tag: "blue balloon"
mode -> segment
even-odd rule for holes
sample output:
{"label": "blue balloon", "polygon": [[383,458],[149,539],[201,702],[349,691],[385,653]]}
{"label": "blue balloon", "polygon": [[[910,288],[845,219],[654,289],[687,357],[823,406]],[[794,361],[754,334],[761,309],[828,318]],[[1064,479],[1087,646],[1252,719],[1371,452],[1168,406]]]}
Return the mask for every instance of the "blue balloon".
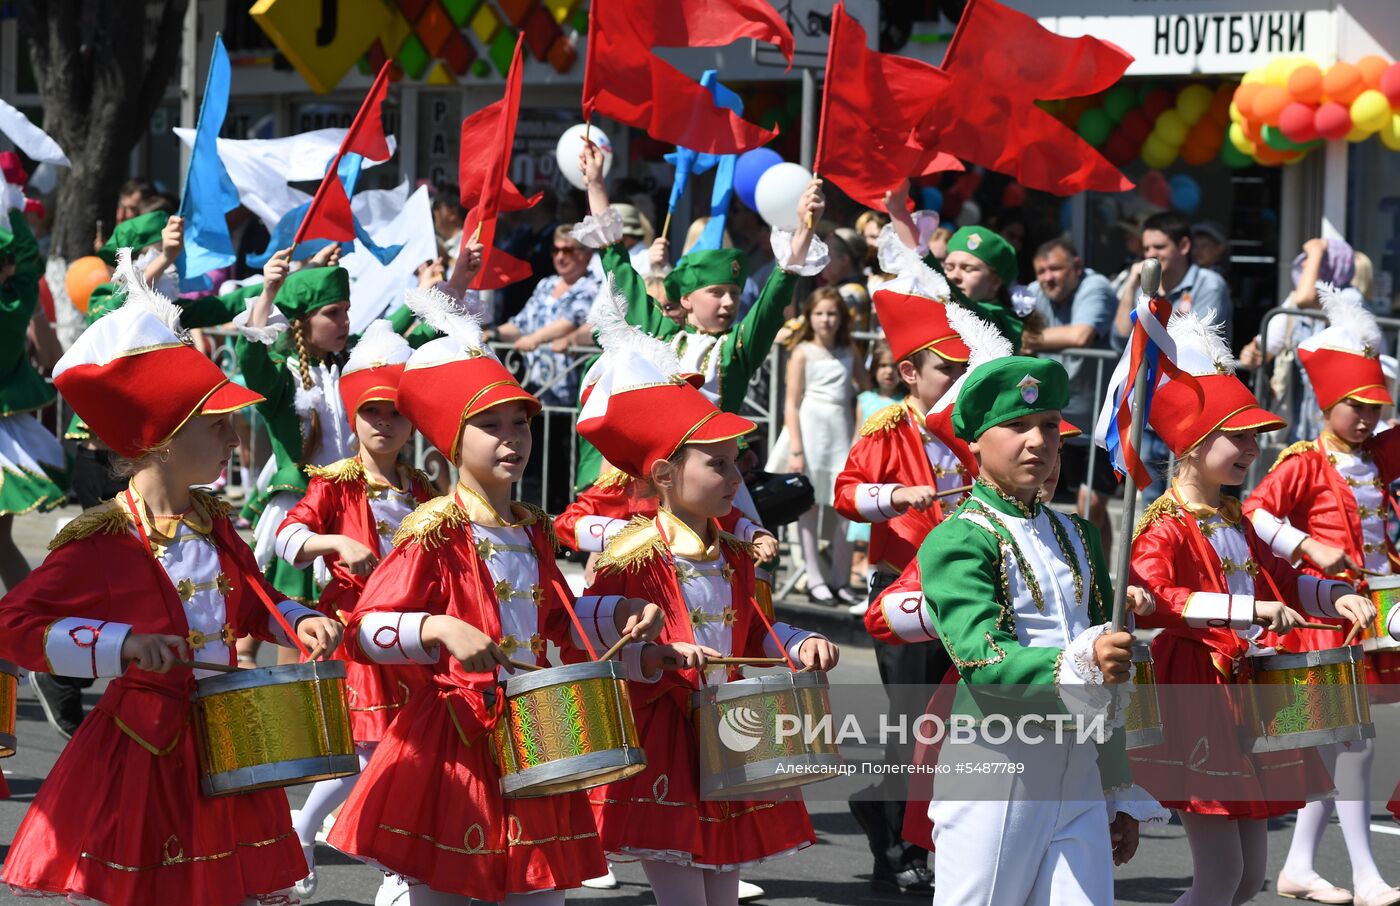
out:
{"label": "blue balloon", "polygon": [[1179,173],[1171,177],[1168,182],[1171,204],[1172,208],[1187,216],[1192,216],[1198,211],[1202,198],[1201,191],[1198,181],[1186,174]]}
{"label": "blue balloon", "polygon": [[936,187],[922,187],[920,190],[920,208],[923,210],[941,211],[944,201],[942,192]]}
{"label": "blue balloon", "polygon": [[734,176],[734,191],[743,203],[753,210],[757,210],[755,195],[756,188],[760,178],[771,167],[783,161],[781,155],[771,149],[764,147],[752,150],[740,155],[735,163]]}

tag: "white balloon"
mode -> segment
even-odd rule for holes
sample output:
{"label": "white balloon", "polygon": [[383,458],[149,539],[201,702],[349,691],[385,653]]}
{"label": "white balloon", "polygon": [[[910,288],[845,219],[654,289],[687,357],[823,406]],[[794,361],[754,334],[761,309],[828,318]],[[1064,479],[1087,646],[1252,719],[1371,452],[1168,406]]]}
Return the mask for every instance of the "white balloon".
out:
{"label": "white balloon", "polygon": [[797,227],[797,204],[812,178],[812,174],[799,164],[786,162],[774,165],[762,174],[755,188],[755,202],[759,213],[771,228],[791,230]]}
{"label": "white balloon", "polygon": [[603,166],[604,177],[610,172],[613,160],[613,149],[610,139],[596,126],[578,124],[568,128],[560,137],[556,150],[556,159],[560,172],[568,182],[576,188],[582,190],[586,189],[586,183],[582,172],[579,167],[579,156],[585,144],[584,137],[587,131],[588,140],[602,150],[604,159]]}

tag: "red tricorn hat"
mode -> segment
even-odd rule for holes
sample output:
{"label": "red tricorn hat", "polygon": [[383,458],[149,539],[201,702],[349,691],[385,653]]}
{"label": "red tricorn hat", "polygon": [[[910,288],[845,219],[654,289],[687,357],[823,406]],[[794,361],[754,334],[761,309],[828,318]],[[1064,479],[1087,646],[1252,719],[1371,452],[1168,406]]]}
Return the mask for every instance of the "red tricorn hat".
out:
{"label": "red tricorn hat", "polygon": [[970,352],[948,320],[944,300],[925,294],[913,278],[899,277],[879,286],[872,298],[877,317],[896,361],[903,360],[923,349],[929,349],[949,362],[966,363]]}
{"label": "red tricorn hat", "polygon": [[354,347],[341,374],[339,389],[348,420],[353,428],[356,414],[361,406],[370,401],[385,401],[396,403],[399,383],[405,366],[413,351],[408,342],[393,329],[389,321],[379,318],[371,323]]}
{"label": "red tricorn hat", "polygon": [[1382,344],[1382,335],[1374,316],[1364,308],[1359,293],[1335,290],[1330,284],[1318,283],[1318,293],[1330,325],[1299,344],[1298,357],[1312,384],[1320,408],[1325,411],[1344,398],[1380,405],[1390,404],[1392,399],[1379,356]]}
{"label": "red tricorn hat", "polygon": [[218,366],[188,343],[179,327],[180,309],[150,288],[132,266],[130,248],[119,250],[116,280],[127,288],[127,302],[120,308],[88,327],[54,367],[54,380],[58,391],[98,437],[119,455],[134,459],[168,440],[194,416],[227,413],[261,402],[265,398],[231,381]]}

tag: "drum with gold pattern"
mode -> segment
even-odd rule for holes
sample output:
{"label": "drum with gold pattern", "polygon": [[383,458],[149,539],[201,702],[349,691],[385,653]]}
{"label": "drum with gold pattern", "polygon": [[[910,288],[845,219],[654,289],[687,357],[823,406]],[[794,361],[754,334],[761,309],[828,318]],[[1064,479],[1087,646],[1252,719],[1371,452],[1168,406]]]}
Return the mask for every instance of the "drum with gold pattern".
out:
{"label": "drum with gold pattern", "polygon": [[1387,650],[1400,648],[1400,641],[1392,637],[1387,629],[1391,615],[1395,613],[1397,602],[1400,602],[1400,576],[1373,577],[1367,580],[1368,595],[1376,607],[1377,615],[1372,624],[1367,627],[1362,637],[1363,649],[1369,651]]}
{"label": "drum with gold pattern", "polygon": [[1163,743],[1162,720],[1155,680],[1155,673],[1150,643],[1136,642],[1132,646],[1132,665],[1134,689],[1125,713],[1125,740],[1127,749],[1144,748]]}
{"label": "drum with gold pattern", "polygon": [[1253,668],[1245,703],[1245,738],[1251,752],[1260,753],[1354,741],[1375,737],[1364,680],[1364,652],[1360,644],[1347,647],[1297,653],[1285,653],[1252,658]]}
{"label": "drum with gold pattern", "polygon": [[16,754],[17,749],[16,728],[16,704],[19,670],[16,664],[6,660],[0,660],[0,758],[10,757]]}
{"label": "drum with gold pattern", "polygon": [[842,764],[830,722],[829,682],[822,672],[783,672],[708,686],[692,693],[691,704],[700,757],[700,790],[702,799],[717,800],[746,798],[835,777]]}
{"label": "drum with gold pattern", "polygon": [[206,795],[215,796],[311,782],[356,774],[360,768],[351,732],[345,693],[345,664],[341,661],[317,661],[244,670],[198,679],[194,699],[194,718],[200,761],[202,789]]}
{"label": "drum with gold pattern", "polygon": [[616,660],[573,664],[522,673],[505,681],[505,709],[494,734],[503,794],[508,797],[523,798],[578,791],[631,777],[646,768],[645,754],[640,745],[624,670]]}

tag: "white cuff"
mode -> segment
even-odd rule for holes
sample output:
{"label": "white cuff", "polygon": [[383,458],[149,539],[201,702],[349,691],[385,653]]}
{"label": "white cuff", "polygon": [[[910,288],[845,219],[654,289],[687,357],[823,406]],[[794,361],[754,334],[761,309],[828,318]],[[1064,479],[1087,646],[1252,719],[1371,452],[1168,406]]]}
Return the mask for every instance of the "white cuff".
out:
{"label": "white cuff", "polygon": [[733,534],[742,541],[751,545],[760,534],[772,534],[762,525],[753,521],[746,516],[741,516],[736,522]]}
{"label": "white cuff", "polygon": [[259,327],[249,326],[247,322],[250,316],[252,307],[257,302],[257,297],[249,298],[246,309],[234,317],[232,324],[244,339],[270,346],[290,325],[288,319],[274,306],[265,326]]}
{"label": "white cuff", "polygon": [[781,657],[785,653],[792,663],[801,666],[800,649],[803,643],[811,638],[825,638],[818,633],[797,628],[783,622],[775,622],[773,626],[774,634],[782,645],[781,651],[774,640],[773,635],[765,634],[764,641],[764,647],[765,655],[769,657]]}
{"label": "white cuff", "polygon": [[1197,629],[1224,628],[1235,630],[1247,629],[1253,624],[1255,600],[1254,596],[1197,592],[1188,595],[1182,616],[1188,627]]}
{"label": "white cuff", "polygon": [[[321,617],[320,613],[292,600],[283,600],[276,606],[294,630],[299,621],[308,617]],[[268,618],[269,631],[277,644],[294,648],[299,647],[294,639],[288,638],[280,623],[269,613]]]}
{"label": "white cuff", "polygon": [[275,538],[274,547],[275,554],[293,566],[298,567],[306,566],[305,562],[298,562],[302,549],[308,541],[317,536],[317,533],[311,531],[306,525],[299,523],[291,523],[280,530]]}
{"label": "white cuff", "polygon": [[571,234],[573,239],[588,248],[595,249],[602,249],[620,242],[623,237],[623,224],[620,214],[614,209],[610,207],[598,215],[587,215],[583,221],[574,225]]}
{"label": "white cuff", "polygon": [[789,273],[801,276],[814,276],[820,273],[829,262],[829,249],[819,236],[813,235],[804,261],[791,262],[793,231],[780,229],[772,229],[770,236],[776,266]]}
{"label": "white cuff", "polygon": [[[615,608],[625,598],[620,595],[584,596],[575,601],[575,611],[588,641],[599,652],[605,651],[618,641],[620,637],[615,625]],[[576,635],[578,631],[575,627],[571,632]],[[579,638],[578,643],[582,646],[583,640]]]}
{"label": "white cuff", "polygon": [[1298,575],[1297,591],[1299,603],[1308,615],[1335,618],[1342,617],[1333,603],[1333,592],[1339,588],[1346,594],[1353,593],[1354,589],[1346,583],[1331,579],[1320,578],[1310,575]]}
{"label": "white cuff", "polygon": [[1276,555],[1292,563],[1299,546],[1308,537],[1307,533],[1298,529],[1286,521],[1262,509],[1257,509],[1251,516],[1251,522],[1259,535],[1270,547]]}
{"label": "white cuff", "polygon": [[576,541],[578,550],[589,552],[601,552],[614,535],[628,524],[626,520],[602,516],[591,515],[580,518],[576,524]]}
{"label": "white cuff", "polygon": [[[1108,714],[1114,698],[1114,691],[1123,690],[1122,700],[1125,705],[1132,688],[1132,681],[1109,689],[1104,683],[1104,676],[1097,664],[1094,654],[1096,640],[1111,630],[1111,624],[1105,623],[1090,627],[1075,637],[1063,652],[1055,678],[1055,684],[1065,707],[1072,714],[1090,718]],[[1125,708],[1119,708],[1114,723],[1123,723]]]}
{"label": "white cuff", "polygon": [[659,668],[655,674],[650,676],[645,675],[641,663],[642,652],[653,643],[643,643],[641,644],[630,644],[621,649],[621,661],[623,665],[626,677],[630,680],[649,684],[658,682],[664,672],[664,668]]}
{"label": "white cuff", "polygon": [[1400,608],[1396,608],[1391,612],[1386,630],[1393,639],[1400,640]]}
{"label": "white cuff", "polygon": [[[893,224],[887,224],[882,230],[877,243],[879,266],[886,273],[911,279],[921,293],[932,298],[944,300],[950,298],[950,291],[946,278],[928,266],[923,260],[918,250],[911,249],[900,240]],[[921,237],[926,242],[926,237]]]}
{"label": "white cuff", "polygon": [[6,183],[2,178],[0,181],[0,201],[0,214],[13,210],[23,211],[26,205],[26,198],[21,188],[13,184]]}
{"label": "white cuff", "polygon": [[884,595],[880,602],[885,621],[891,632],[905,643],[916,643],[937,641],[939,637],[930,618],[930,609],[926,606],[923,591],[910,591]]}
{"label": "white cuff", "polygon": [[892,502],[892,495],[898,489],[902,488],[903,484],[870,484],[862,483],[857,485],[854,494],[855,507],[860,516],[870,523],[885,522],[899,515]]}
{"label": "white cuff", "polygon": [[44,638],[44,651],[50,674],[81,678],[117,677],[122,674],[121,648],[132,628],[130,624],[72,617],[57,620],[47,628]]}
{"label": "white cuff", "polygon": [[1105,797],[1108,820],[1112,822],[1118,813],[1123,813],[1137,820],[1141,826],[1152,827],[1165,827],[1170,821],[1172,816],[1170,811],[1162,806],[1152,795],[1135,783],[1125,788],[1106,792]]}
{"label": "white cuff", "polygon": [[359,623],[359,647],[363,653],[378,664],[392,665],[411,664],[433,665],[439,661],[440,649],[436,646],[430,651],[424,648],[421,636],[422,628],[430,614],[423,612],[378,612],[365,615]]}

